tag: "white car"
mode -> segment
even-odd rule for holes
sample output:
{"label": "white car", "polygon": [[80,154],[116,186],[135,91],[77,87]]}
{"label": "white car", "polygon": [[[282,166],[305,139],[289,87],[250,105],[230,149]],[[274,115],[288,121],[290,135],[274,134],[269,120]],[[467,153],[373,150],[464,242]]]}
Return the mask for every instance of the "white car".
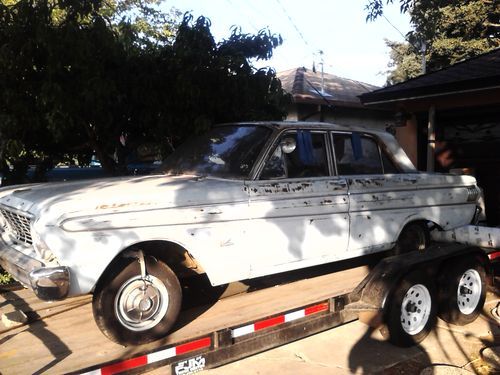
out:
{"label": "white car", "polygon": [[429,228],[449,229],[469,224],[475,216],[479,190],[473,177],[418,172],[392,136],[387,132],[322,123],[231,123],[214,127],[208,134],[193,139],[169,157],[158,175],[16,186],[0,189],[0,265],[43,300],[54,300],[92,292],[94,315],[99,327],[108,338],[125,345],[144,343],[166,335],[175,322],[180,310],[182,281],[193,274],[206,273],[211,283],[215,285],[361,256],[394,248],[396,252],[426,249],[429,239]]}

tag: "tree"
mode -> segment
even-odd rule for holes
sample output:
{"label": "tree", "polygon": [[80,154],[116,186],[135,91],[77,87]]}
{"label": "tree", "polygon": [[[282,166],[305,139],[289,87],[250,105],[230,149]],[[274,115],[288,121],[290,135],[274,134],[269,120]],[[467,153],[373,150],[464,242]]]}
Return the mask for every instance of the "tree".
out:
{"label": "tree", "polygon": [[188,13],[180,22],[171,20],[178,14],[175,10],[167,14],[158,10],[162,0],[128,0],[104,2],[100,0],[5,0],[0,2],[0,135],[0,167],[13,181],[24,175],[28,164],[42,165],[41,171],[63,160],[89,161],[91,155],[96,154],[110,175],[123,171],[127,156],[142,147],[161,151],[163,157],[187,137],[204,129],[217,122],[243,120],[282,119],[287,98],[273,69],[255,70],[250,63],[250,59],[268,59],[283,40],[268,30],[263,30],[255,35],[244,34],[236,27],[226,40],[216,44],[210,30],[210,22],[202,16],[195,21]]}
{"label": "tree", "polygon": [[4,173],[18,182],[20,176],[24,176],[28,164],[43,161],[39,165],[48,168],[54,163],[65,159],[88,158],[95,151],[101,158],[108,170],[113,168],[107,156],[107,141],[100,135],[113,133],[113,122],[109,112],[119,104],[117,85],[120,63],[125,54],[118,35],[106,21],[102,3],[98,0],[91,1],[67,0],[47,1],[18,1],[2,2],[0,6],[0,37],[2,52],[0,56],[0,133],[1,139],[0,160]]}
{"label": "tree", "polygon": [[[422,73],[420,61],[422,53],[425,53],[426,71],[436,71],[462,60],[482,54],[500,46],[500,2],[493,0],[463,0],[459,1],[447,0],[400,0],[401,11],[409,13],[414,30],[407,34],[405,43],[386,41],[387,45],[391,48],[391,60],[389,67],[394,69],[389,71],[388,83],[393,84],[417,76]],[[382,0],[371,0],[366,7],[368,13],[367,20],[373,20],[382,15],[384,5]],[[392,3],[392,0],[388,0],[386,4]]]}

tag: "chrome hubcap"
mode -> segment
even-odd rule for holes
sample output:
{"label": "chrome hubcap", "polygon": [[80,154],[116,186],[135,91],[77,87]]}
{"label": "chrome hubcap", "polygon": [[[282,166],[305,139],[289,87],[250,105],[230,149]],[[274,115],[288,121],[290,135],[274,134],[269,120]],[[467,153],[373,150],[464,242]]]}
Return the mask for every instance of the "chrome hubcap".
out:
{"label": "chrome hubcap", "polygon": [[118,319],[123,326],[130,330],[137,331],[142,331],[150,329],[159,323],[167,312],[169,303],[168,292],[162,281],[153,276],[149,275],[143,278],[139,275],[126,281],[119,290],[115,299],[115,312]]}

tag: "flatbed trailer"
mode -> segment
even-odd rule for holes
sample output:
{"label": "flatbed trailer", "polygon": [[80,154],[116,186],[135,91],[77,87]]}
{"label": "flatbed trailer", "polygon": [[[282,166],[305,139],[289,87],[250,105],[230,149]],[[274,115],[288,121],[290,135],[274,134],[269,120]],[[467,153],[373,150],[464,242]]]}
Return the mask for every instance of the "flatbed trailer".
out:
{"label": "flatbed trailer", "polygon": [[386,258],[378,263],[376,267],[358,266],[218,300],[211,305],[195,307],[184,311],[174,331],[164,339],[145,345],[133,347],[123,347],[107,340],[98,329],[92,317],[91,296],[85,296],[54,303],[41,302],[29,290],[7,291],[0,296],[1,311],[23,311],[28,318],[28,323],[0,330],[0,374],[70,373],[89,374],[142,373],[161,366],[166,374],[187,374],[222,365],[340,325],[356,319],[360,313],[367,322],[379,324],[392,291],[407,274],[436,267],[429,275],[433,278],[439,272],[438,265],[456,257],[479,257],[488,262],[481,249],[462,245],[435,245],[425,253]]}

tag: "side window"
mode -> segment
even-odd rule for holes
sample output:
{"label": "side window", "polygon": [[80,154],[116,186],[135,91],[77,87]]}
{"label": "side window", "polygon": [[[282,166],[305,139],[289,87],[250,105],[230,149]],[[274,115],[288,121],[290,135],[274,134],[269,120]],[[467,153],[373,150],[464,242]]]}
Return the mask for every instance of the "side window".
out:
{"label": "side window", "polygon": [[278,145],[267,161],[261,174],[260,179],[262,180],[275,179],[279,179],[286,178],[287,176],[286,166],[284,156],[281,145]]}
{"label": "side window", "polygon": [[305,130],[296,132],[284,134],[273,152],[266,163],[259,179],[301,178],[304,177],[315,177],[328,176],[329,173],[326,149],[325,133],[317,133]]}
{"label": "side window", "polygon": [[363,136],[358,133],[353,133],[352,135],[334,134],[333,139],[337,170],[339,175],[370,174],[382,174],[383,170],[378,145],[374,140],[368,137]]}

